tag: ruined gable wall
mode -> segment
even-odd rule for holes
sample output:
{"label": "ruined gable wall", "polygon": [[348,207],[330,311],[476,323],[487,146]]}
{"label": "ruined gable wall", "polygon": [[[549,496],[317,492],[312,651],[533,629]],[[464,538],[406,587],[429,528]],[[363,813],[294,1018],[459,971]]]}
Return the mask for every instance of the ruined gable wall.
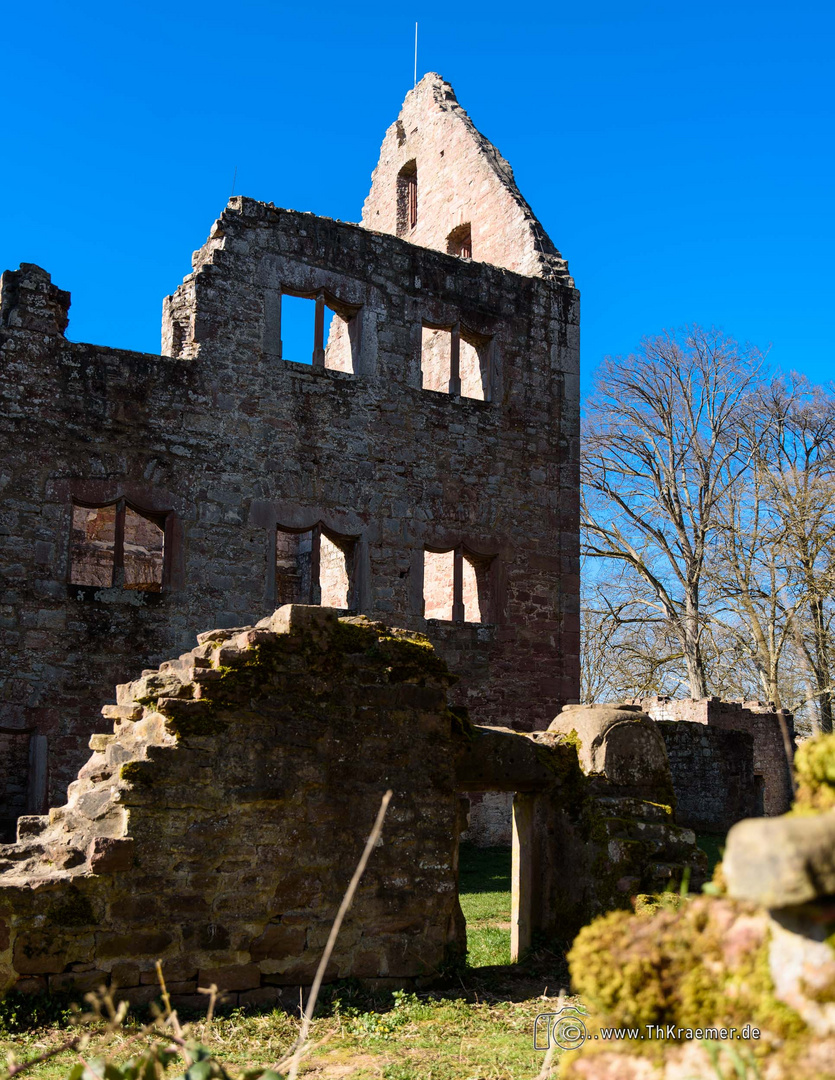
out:
{"label": "ruined gable wall", "polygon": [[[363,211],[362,224],[368,228],[401,236],[416,244],[446,251],[448,234],[466,222],[471,225],[473,259],[501,266],[522,274],[553,277],[572,285],[565,263],[516,186],[510,166],[492,144],[480,134],[457,101],[451,86],[434,73],[429,73],[407,95],[398,120],[387,131]],[[414,228],[398,226],[398,173],[411,160],[417,164],[417,223]]]}
{"label": "ruined gable wall", "polygon": [[[345,224],[236,198],[218,222],[214,240],[196,257],[197,268],[171,300],[168,310],[186,311],[178,356],[152,356],[69,342],[62,335],[2,327],[3,433],[12,447],[4,498],[2,726],[29,727],[50,737],[50,801],[56,802],[81,763],[99,705],[125,671],[155,664],[186,647],[196,627],[249,625],[275,606],[275,525],[305,529],[320,521],[335,533],[356,538],[356,605],[366,613],[427,632],[463,680],[454,693],[483,721],[545,726],[561,702],[578,694],[578,303],[575,291],[460,260]],[[161,594],[68,588],[71,498],[99,504],[122,496],[147,510],[170,511],[166,585]],[[319,289],[360,309],[361,331],[354,374],[283,361],[276,350],[275,299],[282,284],[307,292]],[[425,312],[438,322],[459,314],[494,341],[493,401],[481,402],[420,389],[420,323]],[[494,556],[493,611],[489,625],[428,624],[422,615],[422,547],[463,545]]]}

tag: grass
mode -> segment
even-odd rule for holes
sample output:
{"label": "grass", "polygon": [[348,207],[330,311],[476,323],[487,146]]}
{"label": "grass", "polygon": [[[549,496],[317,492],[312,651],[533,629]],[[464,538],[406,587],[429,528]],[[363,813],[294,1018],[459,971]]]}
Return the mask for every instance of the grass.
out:
{"label": "grass", "polygon": [[469,967],[476,968],[492,965],[510,965],[511,869],[511,854],[508,848],[479,848],[464,842],[460,846],[459,867],[459,891],[461,905],[467,924],[468,953],[467,962]]}
{"label": "grass", "polygon": [[[563,956],[542,950],[516,965],[509,965],[510,857],[509,849],[478,849],[462,844],[460,868],[461,905],[468,923],[470,950],[467,966],[449,975],[443,985],[426,994],[371,992],[352,982],[324,988],[311,1030],[314,1048],[304,1059],[300,1076],[320,1080],[531,1080],[538,1075],[544,1055],[531,1047],[535,1016],[554,1007],[553,1000],[569,982]],[[194,1019],[192,1034],[207,1044],[235,1079],[248,1069],[272,1065],[282,1057],[299,1032],[299,1017],[277,1011],[235,1010],[219,1015],[208,1032],[202,1018]],[[25,1060],[67,1040],[67,1002],[11,996],[0,1004],[0,1062],[10,1050]],[[65,1080],[77,1058],[70,1051],[24,1075],[43,1080]],[[108,1051],[114,1060],[122,1061],[132,1052],[119,1046],[138,1029],[130,1016]],[[182,1063],[168,1069],[171,1080],[182,1075]],[[96,1057],[95,1041],[84,1057]]]}
{"label": "grass", "polygon": [[709,877],[712,877],[716,865],[721,861],[723,855],[727,836],[725,833],[716,834],[712,833],[698,833],[696,836],[697,846],[707,854],[709,862]]}

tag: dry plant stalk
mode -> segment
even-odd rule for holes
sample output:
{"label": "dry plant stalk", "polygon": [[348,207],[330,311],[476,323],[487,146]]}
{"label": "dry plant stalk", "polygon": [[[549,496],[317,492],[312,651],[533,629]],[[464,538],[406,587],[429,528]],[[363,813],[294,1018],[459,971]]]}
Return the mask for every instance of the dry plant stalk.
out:
{"label": "dry plant stalk", "polygon": [[[364,872],[372,852],[381,834],[384,820],[393,792],[389,789],[384,795],[373,827],[366,842],[364,850],[345,893],[332,926],[324,951],[316,972],[302,1021],[301,1027],[289,1065],[288,1080],[296,1080],[299,1065],[305,1050],[309,1030],[322,982],[345,915],[350,907],[360,880]],[[279,1068],[287,1061],[286,1057],[275,1069]]]}

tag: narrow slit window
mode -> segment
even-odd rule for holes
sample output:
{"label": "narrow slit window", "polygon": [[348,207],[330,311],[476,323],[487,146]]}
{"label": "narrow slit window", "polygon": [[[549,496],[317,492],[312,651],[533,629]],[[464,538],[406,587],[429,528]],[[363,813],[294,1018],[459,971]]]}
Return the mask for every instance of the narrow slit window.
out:
{"label": "narrow slit window", "polygon": [[452,333],[450,329],[432,327],[424,325],[422,329],[421,348],[421,360],[422,388],[446,393],[450,392],[452,349]]}
{"label": "narrow slit window", "polygon": [[397,204],[396,208],[397,230],[397,236],[404,236],[416,227],[418,218],[418,186],[416,161],[412,160],[402,167],[397,178]]}

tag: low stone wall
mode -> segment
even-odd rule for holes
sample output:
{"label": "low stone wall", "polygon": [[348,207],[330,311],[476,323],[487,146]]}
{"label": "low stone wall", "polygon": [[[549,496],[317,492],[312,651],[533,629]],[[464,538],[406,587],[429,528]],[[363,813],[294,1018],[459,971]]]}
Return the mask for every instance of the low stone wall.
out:
{"label": "low stone wall", "polygon": [[658,723],[666,746],[676,799],[676,818],[679,824],[699,831],[725,833],[737,820],[762,814],[762,789],[755,780],[753,765],[753,737],[746,732],[721,730],[697,723],[662,721]]}
{"label": "low stone wall", "polygon": [[[654,720],[676,722],[687,721],[725,730],[748,732],[753,738],[753,774],[762,778],[764,815],[771,816],[785,813],[791,805],[791,790],[784,741],[777,712],[772,705],[757,701],[738,702],[721,700],[716,698],[674,700],[667,697],[641,699],[638,703]],[[788,713],[784,713],[792,745],[794,738],[793,717]]]}

